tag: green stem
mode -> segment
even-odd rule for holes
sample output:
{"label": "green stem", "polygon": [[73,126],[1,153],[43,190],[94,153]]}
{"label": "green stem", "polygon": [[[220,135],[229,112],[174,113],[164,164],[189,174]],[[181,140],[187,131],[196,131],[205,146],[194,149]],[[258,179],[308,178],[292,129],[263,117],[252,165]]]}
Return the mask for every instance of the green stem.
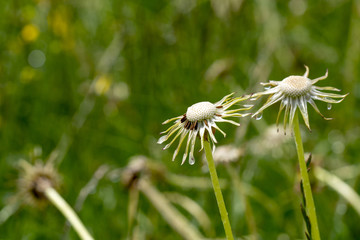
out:
{"label": "green stem", "polygon": [[316,240],[321,240],[320,236],[317,219],[315,206],[312,194],[311,187],[307,170],[306,162],[305,162],[303,146],[301,136],[299,125],[298,114],[297,112],[294,119],[294,135],[297,151],[299,161],[301,178],[302,179],[305,197],[307,214],[308,214],[311,224],[311,234],[313,239]]}
{"label": "green stem", "polygon": [[224,200],[222,194],[216,170],[215,164],[213,158],[211,149],[210,144],[208,141],[204,141],[204,147],[208,165],[211,178],[213,187],[215,194],[218,206],[223,224],[224,227],[227,240],[233,240],[234,238],[232,232],[230,223]]}

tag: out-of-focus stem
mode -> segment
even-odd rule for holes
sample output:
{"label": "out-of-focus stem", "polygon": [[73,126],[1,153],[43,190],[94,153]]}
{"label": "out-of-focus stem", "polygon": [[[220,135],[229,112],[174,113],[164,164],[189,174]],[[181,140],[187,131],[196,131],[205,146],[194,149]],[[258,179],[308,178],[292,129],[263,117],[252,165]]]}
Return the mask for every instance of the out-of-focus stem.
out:
{"label": "out-of-focus stem", "polygon": [[236,191],[238,192],[244,205],[245,205],[245,214],[246,220],[249,230],[251,234],[250,239],[255,240],[257,239],[257,231],[256,224],[253,212],[250,204],[246,195],[246,190],[244,185],[235,169],[230,166],[231,165],[226,165],[226,168],[230,175],[234,186]]}
{"label": "out-of-focus stem", "polygon": [[90,235],[81,221],[74,211],[62,197],[58,194],[56,190],[51,187],[47,187],[44,191],[45,196],[46,196],[51,203],[55,205],[55,206],[65,217],[70,223],[81,239],[86,240],[93,240],[93,237]]}
{"label": "out-of-focus stem", "polygon": [[128,240],[135,239],[134,237],[133,239],[133,224],[136,217],[138,205],[139,195],[139,191],[135,184],[129,188],[129,194],[128,213]]}
{"label": "out-of-focus stem", "polygon": [[189,197],[179,193],[167,192],[166,191],[165,195],[170,202],[178,205],[192,215],[203,229],[205,234],[210,237],[215,237],[215,230],[211,223],[210,217],[207,214],[201,206],[194,200]]}
{"label": "out-of-focus stem", "polygon": [[168,223],[171,227],[181,235],[184,239],[193,240],[199,240],[204,238],[196,228],[189,223],[186,219],[176,208],[172,206],[164,195],[163,195],[153,186],[145,179],[140,179],[138,182],[138,188],[150,201],[153,205]]}
{"label": "out-of-focus stem", "polygon": [[20,201],[16,201],[16,202],[11,203],[7,205],[2,209],[0,211],[0,225],[7,221],[7,219],[11,216],[18,210],[20,205]]}
{"label": "out-of-focus stem", "polygon": [[[197,189],[206,190],[213,187],[210,179],[207,177],[202,177],[186,176],[169,173],[166,174],[166,179],[169,183],[170,184],[186,189]],[[221,188],[225,188],[229,187],[229,182],[225,179],[219,179],[219,181]]]}
{"label": "out-of-focus stem", "polygon": [[353,188],[351,188],[348,184],[338,177],[322,168],[318,167],[317,166],[314,170],[315,177],[326,184],[331,187],[347,200],[353,207],[360,216],[360,197]]}

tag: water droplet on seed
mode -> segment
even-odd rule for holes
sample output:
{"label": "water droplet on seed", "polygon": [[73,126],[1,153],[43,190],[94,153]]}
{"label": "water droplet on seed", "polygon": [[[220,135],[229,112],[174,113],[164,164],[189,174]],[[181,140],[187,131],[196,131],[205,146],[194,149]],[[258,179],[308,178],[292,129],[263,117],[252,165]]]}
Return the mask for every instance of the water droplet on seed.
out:
{"label": "water droplet on seed", "polygon": [[332,106],[332,104],[328,103],[327,108],[329,110],[331,110]]}
{"label": "water droplet on seed", "polygon": [[268,86],[263,88],[266,90],[268,90],[272,87]]}
{"label": "water droplet on seed", "polygon": [[255,120],[259,120],[262,119],[262,113],[260,113],[255,116]]}
{"label": "water droplet on seed", "polygon": [[194,165],[195,163],[195,159],[192,157],[189,158],[189,163],[190,165]]}
{"label": "water droplet on seed", "polygon": [[167,135],[160,137],[158,141],[157,142],[158,144],[162,144],[165,140],[166,142],[166,139]]}

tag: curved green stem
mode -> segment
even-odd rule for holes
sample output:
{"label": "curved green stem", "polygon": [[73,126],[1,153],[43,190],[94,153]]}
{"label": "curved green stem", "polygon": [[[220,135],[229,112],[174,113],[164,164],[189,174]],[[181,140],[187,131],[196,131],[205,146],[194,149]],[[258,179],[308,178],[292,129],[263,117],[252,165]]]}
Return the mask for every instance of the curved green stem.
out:
{"label": "curved green stem", "polygon": [[300,130],[299,126],[298,113],[296,113],[293,124],[294,132],[294,137],[296,145],[299,162],[300,168],[301,179],[302,179],[305,197],[307,214],[308,214],[311,224],[311,233],[313,240],[321,240],[320,236],[317,219],[315,206],[312,194],[311,187],[307,170],[306,162],[305,162],[303,146],[301,136]]}
{"label": "curved green stem", "polygon": [[207,161],[211,178],[213,187],[215,194],[218,206],[223,224],[224,227],[227,240],[232,240],[234,239],[228,215],[223,197],[220,186],[219,181],[216,170],[215,164],[213,158],[211,149],[210,144],[208,141],[204,141],[204,147]]}

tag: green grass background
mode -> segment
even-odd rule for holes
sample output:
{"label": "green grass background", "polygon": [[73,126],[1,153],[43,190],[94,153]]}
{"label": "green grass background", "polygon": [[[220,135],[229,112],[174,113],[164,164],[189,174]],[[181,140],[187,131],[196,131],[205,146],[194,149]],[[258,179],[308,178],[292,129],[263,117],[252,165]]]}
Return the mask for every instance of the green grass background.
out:
{"label": "green grass background", "polygon": [[[37,159],[46,160],[59,143],[64,155],[58,170],[62,177],[61,195],[73,206],[80,191],[103,163],[112,169],[125,168],[133,155],[145,155],[168,172],[178,175],[208,177],[208,173],[202,169],[201,153],[196,153],[197,163],[180,165],[181,156],[171,162],[173,147],[163,152],[156,143],[160,132],[166,128],[160,124],[166,119],[183,114],[191,104],[204,100],[214,102],[230,92],[240,95],[262,90],[260,83],[270,79],[280,80],[290,75],[303,75],[305,63],[310,69],[310,78],[320,77],[329,69],[329,78],[317,85],[335,87],[351,94],[340,104],[334,104],[330,112],[324,102],[318,104],[321,111],[333,121],[324,121],[313,109],[309,109],[312,134],[304,129],[305,151],[314,153],[313,163],[329,170],[335,170],[345,166],[353,166],[354,174],[342,176],[359,193],[359,142],[360,16],[360,2],[355,0],[306,1],[300,0],[283,1],[199,0],[151,0],[118,1],[112,0],[65,1],[35,0],[0,1],[0,131],[0,208],[6,206],[15,194],[19,159],[25,159],[33,163]],[[256,143],[264,136],[267,128],[275,123],[278,106],[273,106],[266,111],[260,121],[241,119],[244,124],[239,129],[223,124],[219,126],[229,134],[225,139],[216,132],[220,145],[230,143],[245,149],[245,155],[236,163],[232,164],[243,181],[259,189],[276,204],[276,211],[271,213],[264,208],[265,200],[253,198],[249,200],[253,210],[259,239],[304,239],[304,228],[299,206],[301,199],[298,189],[297,162],[293,141],[269,151]],[[125,239],[127,235],[128,190],[118,181],[111,181],[105,178],[86,200],[79,216],[96,239]],[[319,225],[323,239],[356,239],[360,235],[359,216],[336,192],[313,179]],[[52,206],[42,209],[22,205],[17,212],[0,226],[0,239],[63,239],[65,218]],[[140,194],[136,224],[140,230],[140,239],[182,239],[179,235],[170,227],[144,195]],[[196,201],[208,214],[217,237],[225,237],[212,190],[186,189],[155,178],[151,182],[162,192],[178,192]],[[233,186],[224,189],[224,195],[235,235],[242,238],[249,234],[243,211],[237,209],[240,200],[236,197]],[[47,59],[41,67],[33,67],[28,57],[33,50],[41,50]],[[89,91],[90,85],[102,79],[111,87],[103,94]],[[212,64],[220,59],[225,60],[225,68],[209,75]],[[27,26],[38,30],[38,35],[31,40],[25,30]],[[202,230],[192,215],[179,208],[194,226]],[[231,179],[223,166],[218,166],[220,178]],[[85,120],[76,127],[74,117],[80,111]],[[76,234],[71,230],[69,239],[77,239]]]}

